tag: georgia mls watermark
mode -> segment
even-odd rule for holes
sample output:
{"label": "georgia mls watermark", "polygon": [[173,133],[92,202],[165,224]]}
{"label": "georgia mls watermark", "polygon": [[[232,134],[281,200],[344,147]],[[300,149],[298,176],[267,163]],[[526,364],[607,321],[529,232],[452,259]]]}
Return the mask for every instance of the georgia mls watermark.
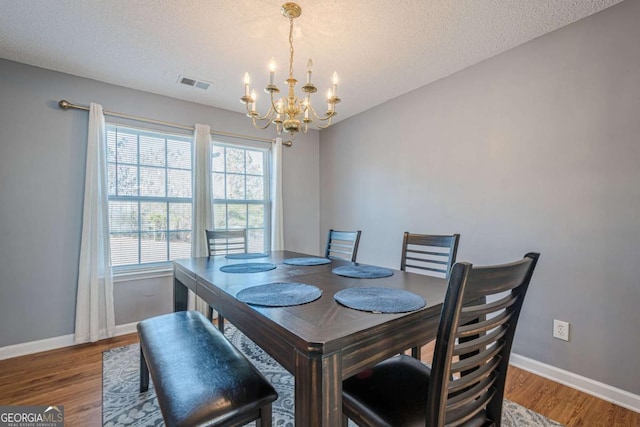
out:
{"label": "georgia mls watermark", "polygon": [[0,427],[64,427],[64,406],[0,406]]}

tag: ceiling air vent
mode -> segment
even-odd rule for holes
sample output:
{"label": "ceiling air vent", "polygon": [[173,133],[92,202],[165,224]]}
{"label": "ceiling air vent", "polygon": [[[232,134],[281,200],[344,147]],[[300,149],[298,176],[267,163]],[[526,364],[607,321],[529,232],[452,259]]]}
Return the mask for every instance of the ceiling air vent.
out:
{"label": "ceiling air vent", "polygon": [[206,90],[209,88],[212,83],[201,80],[198,80],[183,76],[179,76],[178,83],[189,86],[194,87],[201,89]]}

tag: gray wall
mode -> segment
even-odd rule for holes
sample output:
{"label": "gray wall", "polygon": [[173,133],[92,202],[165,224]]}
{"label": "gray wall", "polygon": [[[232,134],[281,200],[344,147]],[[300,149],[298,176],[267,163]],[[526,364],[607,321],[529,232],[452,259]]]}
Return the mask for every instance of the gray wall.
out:
{"label": "gray wall", "polygon": [[[363,229],[358,261],[393,267],[399,266],[402,233],[462,233],[458,259],[479,264],[498,263],[518,259],[530,250],[542,253],[524,308],[514,347],[514,352],[636,394],[640,393],[640,371],[638,367],[640,308],[640,148],[640,1],[625,2],[335,125],[320,135],[321,205],[320,228]],[[571,339],[568,343],[551,337],[553,318],[571,322]]]}
{"label": "gray wall", "polygon": [[[82,213],[87,125],[87,112],[74,110],[64,111],[56,106],[61,98],[77,104],[99,103],[108,110],[190,125],[197,123],[209,124],[215,130],[265,137],[271,137],[275,132],[254,130],[249,121],[244,115],[63,74],[0,59],[0,347],[70,334],[74,331],[75,306]],[[283,149],[285,244],[288,249],[316,253],[319,246],[319,163],[318,132],[297,136],[294,147]],[[169,283],[164,279],[115,283],[116,323],[120,324],[132,322],[158,311],[166,310],[171,300]]]}

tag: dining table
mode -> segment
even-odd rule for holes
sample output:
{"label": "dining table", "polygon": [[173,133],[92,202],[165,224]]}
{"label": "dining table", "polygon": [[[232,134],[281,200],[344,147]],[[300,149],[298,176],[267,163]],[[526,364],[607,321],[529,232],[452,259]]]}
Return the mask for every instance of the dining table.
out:
{"label": "dining table", "polygon": [[[342,425],[342,381],[385,359],[435,339],[441,311],[447,288],[447,281],[442,278],[391,269],[391,275],[383,278],[361,278],[345,277],[334,273],[334,269],[345,266],[362,266],[347,261],[333,260],[321,265],[291,265],[284,262],[293,258],[314,257],[307,254],[290,251],[272,251],[253,259],[231,259],[223,255],[174,260],[174,311],[187,310],[188,290],[192,291],[290,372],[295,377],[295,425],[307,427],[321,426],[334,427]],[[406,312],[383,313],[350,308],[336,301],[334,297],[338,292],[348,289],[366,287],[397,289],[418,295],[424,299],[424,307]],[[273,307],[245,303],[236,297],[242,290],[271,283],[293,283],[309,285],[322,291],[320,297],[310,302],[297,305]],[[229,267],[244,263],[271,264],[276,267],[266,271],[242,273],[233,273],[222,271]]]}

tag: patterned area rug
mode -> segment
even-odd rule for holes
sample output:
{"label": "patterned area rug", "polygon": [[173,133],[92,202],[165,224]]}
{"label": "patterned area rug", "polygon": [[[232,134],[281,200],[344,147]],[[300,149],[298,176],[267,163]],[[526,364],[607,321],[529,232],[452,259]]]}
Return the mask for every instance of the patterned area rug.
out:
{"label": "patterned area rug", "polygon": [[[128,426],[144,427],[149,426],[164,426],[152,384],[147,392],[139,394],[139,344],[134,344],[103,352],[103,427]],[[267,354],[231,325],[226,324],[225,334],[236,347],[240,349],[269,380],[277,390],[279,397],[273,406],[273,425],[279,427],[294,427],[294,378]],[[506,427],[526,427],[533,426],[556,427],[561,425],[539,414],[505,399],[504,405],[502,425]],[[350,421],[349,426],[355,426]]]}

